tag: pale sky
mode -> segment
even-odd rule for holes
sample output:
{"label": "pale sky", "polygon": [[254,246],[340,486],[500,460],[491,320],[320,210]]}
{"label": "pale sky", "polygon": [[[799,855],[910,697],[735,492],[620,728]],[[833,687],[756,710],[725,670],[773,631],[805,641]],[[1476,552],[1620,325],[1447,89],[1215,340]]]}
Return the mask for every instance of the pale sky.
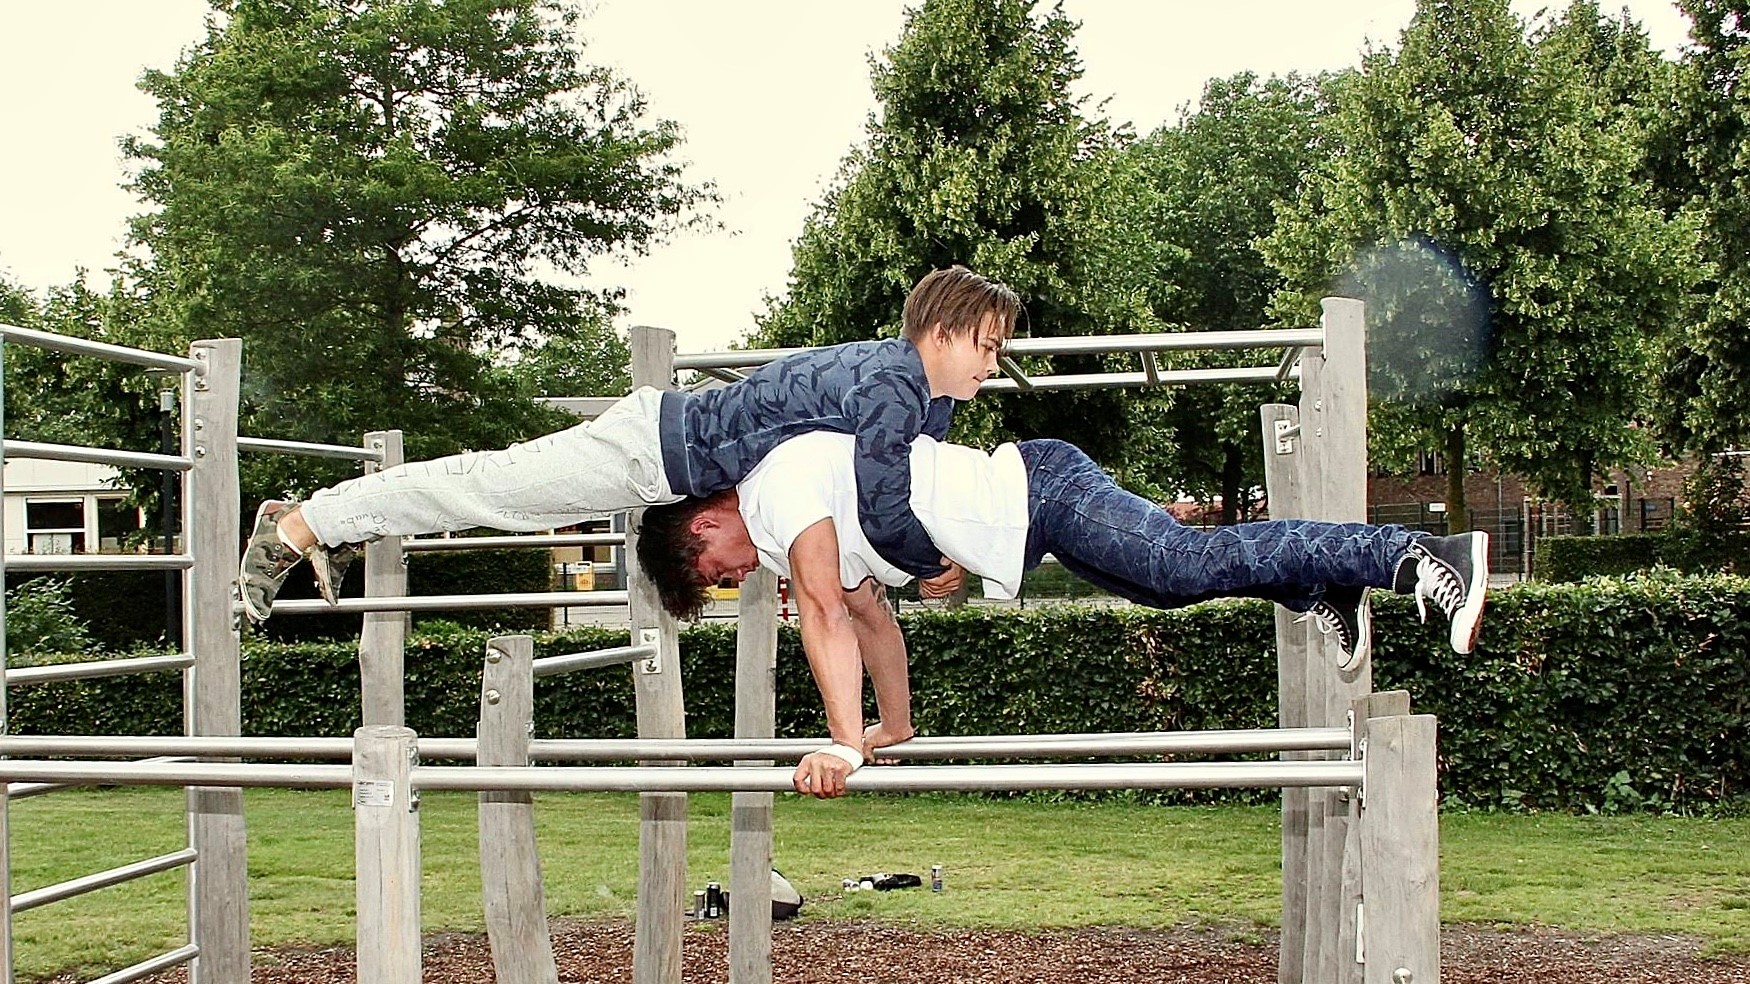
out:
{"label": "pale sky", "polygon": [[[873,111],[867,59],[897,41],[907,4],[898,0],[587,0],[592,11],[582,24],[587,60],[616,67],[645,93],[651,115],[681,123],[692,181],[713,181],[724,200],[716,212],[722,231],[686,233],[625,264],[600,264],[591,282],[628,288],[628,313],[620,322],[674,328],[681,352],[723,348],[749,331],[764,295],[782,292],[790,263],[789,246]],[[0,18],[0,272],[33,291],[69,282],[81,265],[99,274],[110,266],[136,202],[118,187],[125,177],[117,142],[124,133],[144,133],[156,118],[155,105],[134,86],[144,68],[172,69],[178,53],[204,35],[202,0],[2,0]],[[1105,116],[1144,134],[1176,119],[1209,79],[1250,69],[1262,76],[1356,66],[1367,43],[1393,45],[1415,9],[1409,0],[1063,0],[1067,15],[1083,24],[1074,41],[1085,69],[1080,92],[1105,105]],[[1669,0],[1629,0],[1621,4],[1647,29],[1655,45],[1673,53],[1686,39],[1687,24]],[[1561,0],[1513,0],[1522,18],[1565,6]]]}

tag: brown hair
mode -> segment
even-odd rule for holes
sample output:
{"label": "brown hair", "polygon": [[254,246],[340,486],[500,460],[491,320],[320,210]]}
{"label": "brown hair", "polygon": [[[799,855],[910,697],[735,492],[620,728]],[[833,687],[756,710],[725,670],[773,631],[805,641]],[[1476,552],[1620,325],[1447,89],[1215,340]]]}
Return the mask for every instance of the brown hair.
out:
{"label": "brown hair", "polygon": [[637,527],[637,557],[640,571],[656,588],[664,609],[678,620],[697,620],[710,600],[710,587],[695,566],[704,544],[690,529],[691,520],[725,492],[709,498],[688,497],[675,502],[646,508]]}
{"label": "brown hair", "polygon": [[1021,308],[1018,296],[1007,286],[984,277],[960,264],[948,268],[935,270],[919,281],[906,299],[903,314],[903,336],[916,344],[938,325],[951,336],[974,332],[981,326],[987,315],[992,317],[1000,339],[1005,340],[1014,335]]}

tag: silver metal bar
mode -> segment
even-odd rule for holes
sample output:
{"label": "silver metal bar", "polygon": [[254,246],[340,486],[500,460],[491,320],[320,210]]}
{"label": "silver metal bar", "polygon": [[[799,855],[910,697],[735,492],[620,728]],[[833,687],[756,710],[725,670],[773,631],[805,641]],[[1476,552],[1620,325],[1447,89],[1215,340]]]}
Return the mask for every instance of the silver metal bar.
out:
{"label": "silver metal bar", "polygon": [[[1145,372],[1083,374],[1031,377],[1032,390],[1042,390],[1137,388],[1150,385],[1184,385],[1206,383],[1277,382],[1276,367],[1241,367],[1228,368],[1164,370],[1158,373],[1158,380],[1151,384]],[[1020,389],[1012,379],[992,378],[981,384],[981,392],[1011,392]]]}
{"label": "silver metal bar", "polygon": [[514,548],[548,548],[578,546],[612,546],[625,544],[625,533],[607,533],[569,534],[538,534],[503,536],[436,538],[426,539],[402,539],[402,550],[407,553],[422,552],[474,550]]}
{"label": "silver metal bar", "polygon": [[[568,592],[447,595],[406,597],[346,598],[331,606],[321,599],[278,601],[274,604],[274,614],[350,614],[371,612],[420,611],[440,611],[508,607],[596,607],[626,605],[628,596],[626,591]],[[234,611],[241,611],[240,604],[234,606]]]}
{"label": "silver metal bar", "polygon": [[1285,350],[1277,368],[1276,377],[1277,381],[1282,381],[1288,379],[1305,349],[1296,347]]}
{"label": "silver metal bar", "polygon": [[1204,351],[1285,347],[1322,344],[1324,331],[1318,328],[1303,329],[1261,329],[1226,331],[1201,331],[1113,335],[1040,337],[1012,339],[1006,346],[1008,352],[1014,355],[1053,354],[1081,354],[1156,351]]}
{"label": "silver metal bar", "polygon": [[8,459],[33,459],[104,464],[120,467],[156,468],[177,471],[188,471],[192,466],[192,459],[182,456],[16,440],[4,440],[3,445],[4,457]]}
{"label": "silver metal bar", "polygon": [[1147,386],[1159,385],[1161,369],[1157,360],[1157,354],[1153,350],[1140,352],[1143,371]]}
{"label": "silver metal bar", "polygon": [[382,451],[360,447],[245,437],[239,436],[236,440],[236,445],[239,450],[257,451],[270,453],[293,454],[311,457],[380,462],[383,458]]}
{"label": "silver metal bar", "polygon": [[200,370],[201,364],[192,359],[110,344],[0,323],[0,334],[5,340],[43,349],[81,355],[91,355],[110,361],[184,372]]}
{"label": "silver metal bar", "polygon": [[757,367],[790,355],[808,351],[806,347],[791,348],[743,350],[734,350],[689,354],[676,354],[673,359],[674,370],[691,369],[702,371],[710,369],[728,369]]}
{"label": "silver metal bar", "polygon": [[697,371],[705,375],[718,379],[727,383],[739,382],[745,379],[746,375],[732,369],[720,368],[702,368]]}
{"label": "silver metal bar", "polygon": [[142,554],[18,554],[8,558],[4,565],[6,572],[27,573],[61,571],[118,570],[179,570],[191,568],[193,561],[190,555]]}
{"label": "silver metal bar", "polygon": [[1289,426],[1282,428],[1276,432],[1274,436],[1278,439],[1284,440],[1296,437],[1301,434],[1301,424],[1296,423]]}
{"label": "silver metal bar", "polygon": [[[1304,760],[1282,762],[1172,763],[934,766],[883,766],[860,769],[847,780],[847,789],[860,792],[1009,791],[1044,789],[1119,789],[1354,786],[1362,782],[1362,762]],[[411,780],[418,789],[549,791],[698,792],[718,791],[773,792],[792,791],[792,768],[594,766],[537,768],[453,767],[416,767]]]}
{"label": "silver metal bar", "polygon": [[1017,390],[1023,392],[1032,390],[1034,385],[1032,380],[1015,360],[1005,353],[998,355],[998,363],[1003,374],[1013,381]]}
{"label": "silver metal bar", "polygon": [[198,852],[190,848],[97,872],[12,896],[10,901],[12,912],[16,914],[51,903],[79,896],[102,888],[124,883],[151,874],[188,865],[196,859]]}
{"label": "silver metal bar", "polygon": [[131,658],[25,667],[5,670],[4,679],[7,686],[129,675],[170,670],[180,670],[194,665],[196,661],[193,656],[185,655]]}
{"label": "silver metal bar", "polygon": [[[883,756],[910,762],[962,758],[1038,758],[1189,754],[1230,754],[1347,749],[1350,737],[1346,728],[1251,731],[1174,732],[1157,733],[919,738],[881,750]],[[543,761],[662,760],[674,759],[697,761],[748,759],[796,760],[822,747],[820,739],[692,739],[681,741],[574,739],[538,739],[531,743],[531,758]]]}
{"label": "silver metal bar", "polygon": [[[1159,754],[1231,754],[1313,750],[1346,750],[1353,736],[1346,727],[1283,729],[921,737],[884,749],[882,755],[903,759],[1068,757]],[[0,756],[81,756],[176,754],[222,757],[346,759],[352,754],[353,739],[340,737],[36,736],[0,735]],[[531,744],[531,757],[542,761],[797,759],[823,746],[821,738],[785,739],[535,739]],[[470,760],[476,754],[474,738],[425,737],[417,740],[422,757]]]}
{"label": "silver metal bar", "polygon": [[[29,798],[64,789],[75,788],[75,784],[57,783],[12,783],[5,785],[5,794],[8,800],[16,800]],[[188,756],[161,756],[142,760],[142,762],[179,762],[194,761]]]}
{"label": "silver metal bar", "polygon": [[71,785],[141,785],[300,788],[347,788],[351,786],[351,765],[303,765],[185,762],[125,762],[21,760],[0,761],[0,777],[13,781],[61,783]]}
{"label": "silver metal bar", "polygon": [[92,981],[89,984],[126,984],[186,963],[198,956],[200,952],[198,945],[191,943],[161,955],[141,962]]}
{"label": "silver metal bar", "polygon": [[[1011,339],[1005,348],[1010,355],[1082,354],[1151,351],[1221,350],[1260,348],[1281,348],[1323,345],[1323,331],[1319,328],[1299,329],[1265,329],[1086,336],[1056,336]],[[675,355],[673,368],[699,370],[755,367],[807,349],[801,348],[728,351]]]}
{"label": "silver metal bar", "polygon": [[533,676],[538,678],[597,668],[621,665],[657,656],[657,647],[650,645],[630,645],[593,651],[541,658],[533,661]]}

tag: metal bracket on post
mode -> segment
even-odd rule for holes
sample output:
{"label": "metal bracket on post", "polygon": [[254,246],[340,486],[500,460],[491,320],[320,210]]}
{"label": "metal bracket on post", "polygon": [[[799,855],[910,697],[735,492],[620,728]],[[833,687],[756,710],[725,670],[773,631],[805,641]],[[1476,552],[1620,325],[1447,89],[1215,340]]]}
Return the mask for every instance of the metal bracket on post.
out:
{"label": "metal bracket on post", "polygon": [[1294,454],[1294,439],[1300,435],[1300,424],[1285,418],[1279,418],[1274,421],[1275,453],[1281,455]]}
{"label": "metal bracket on post", "polygon": [[645,628],[640,630],[638,645],[651,647],[653,653],[643,660],[640,665],[642,673],[653,674],[661,672],[660,648],[660,630],[656,628]]}

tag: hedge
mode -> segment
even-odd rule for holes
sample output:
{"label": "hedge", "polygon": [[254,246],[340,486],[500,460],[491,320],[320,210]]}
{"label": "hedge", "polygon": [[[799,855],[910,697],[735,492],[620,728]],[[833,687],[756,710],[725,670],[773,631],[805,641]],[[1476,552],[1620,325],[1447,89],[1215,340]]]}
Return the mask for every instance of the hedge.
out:
{"label": "hedge", "polygon": [[1676,528],[1660,532],[1578,536],[1547,536],[1537,541],[1533,570],[1540,581],[1571,582],[1597,576],[1616,576],[1666,567],[1684,573],[1744,572],[1750,569],[1750,535],[1738,533],[1707,537],[1691,530]]}
{"label": "hedge", "polygon": [[[1375,596],[1376,688],[1410,690],[1417,709],[1441,717],[1440,771],[1446,803],[1466,806],[1574,810],[1695,810],[1742,806],[1750,759],[1750,580],[1728,577],[1659,577],[1515,587],[1494,593],[1479,653],[1459,657],[1446,648],[1444,621],[1420,624],[1408,598]],[[1276,677],[1271,609],[1261,602],[1225,602],[1179,611],[1061,606],[910,613],[903,618],[911,649],[916,724],[928,735],[1270,727],[1274,724]],[[243,725],[247,734],[349,735],[359,719],[356,651],[349,644],[252,641],[245,645]],[[176,679],[159,676],[64,683],[12,690],[13,725],[17,733],[178,733],[181,723]],[[424,735],[468,735],[476,722],[483,631],[439,624],[408,643],[406,693],[409,725]],[[636,727],[628,672],[575,674],[538,683],[536,719],[539,736],[630,736]],[[685,631],[681,647],[690,735],[706,737],[732,734],[734,626],[706,625]],[[819,736],[824,722],[794,629],[780,634],[777,731],[780,735]],[[626,643],[625,632],[575,630],[537,636],[537,656]],[[1203,792],[1168,797],[1177,801],[1217,796]],[[1268,793],[1222,797],[1270,799]]]}

